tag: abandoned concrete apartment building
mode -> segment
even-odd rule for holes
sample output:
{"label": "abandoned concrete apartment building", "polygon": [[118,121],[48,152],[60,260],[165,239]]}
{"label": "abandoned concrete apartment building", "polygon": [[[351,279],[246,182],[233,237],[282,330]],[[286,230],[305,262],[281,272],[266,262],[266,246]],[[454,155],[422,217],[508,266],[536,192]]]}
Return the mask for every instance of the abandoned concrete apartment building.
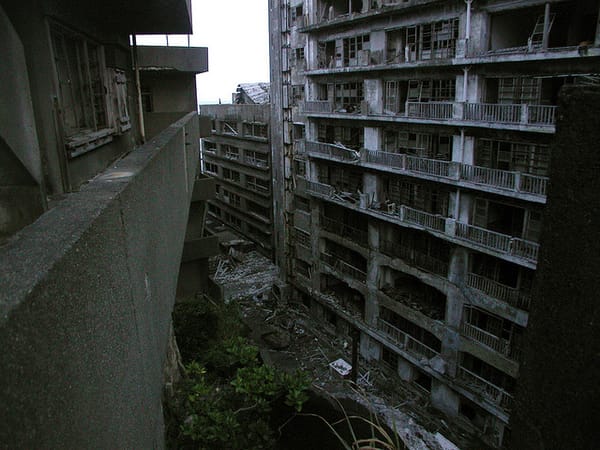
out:
{"label": "abandoned concrete apartment building", "polygon": [[257,249],[269,258],[273,258],[273,238],[271,149],[269,139],[269,120],[270,108],[268,83],[241,83],[232,97],[233,104],[200,105],[199,109],[200,115],[211,118],[212,128],[211,135],[202,139],[202,162],[203,172],[216,179],[216,198],[209,202],[209,215],[212,219],[225,224],[245,236],[256,244]]}
{"label": "abandoned concrete apartment building", "polygon": [[197,291],[207,277],[207,257],[219,251],[216,238],[203,236],[205,201],[214,195],[214,181],[199,174],[199,136],[210,133],[209,122],[197,115],[195,74],[209,70],[206,47],[136,46],[135,34],[191,34],[191,5],[189,0],[74,2],[54,0],[1,1],[0,6],[0,265],[0,343],[4,350],[0,362],[0,448],[164,448],[162,397],[168,348],[171,341],[171,314],[176,296]]}
{"label": "abandoned concrete apartment building", "polygon": [[271,46],[271,131],[274,177],[285,188],[274,191],[276,260],[294,291],[314,313],[344,335],[358,327],[362,356],[388,365],[398,376],[430,393],[432,405],[449,414],[467,416],[497,445],[508,441],[509,423],[524,331],[527,326],[548,182],[549,147],[555,132],[557,96],[562,85],[598,83],[600,33],[598,1],[271,0],[270,4]]}

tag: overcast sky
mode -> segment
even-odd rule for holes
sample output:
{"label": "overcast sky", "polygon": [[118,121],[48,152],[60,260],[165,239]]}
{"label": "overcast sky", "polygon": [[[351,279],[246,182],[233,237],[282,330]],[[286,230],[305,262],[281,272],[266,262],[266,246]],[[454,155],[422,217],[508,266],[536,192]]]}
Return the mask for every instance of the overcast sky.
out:
{"label": "overcast sky", "polygon": [[[239,83],[269,81],[268,24],[268,0],[192,0],[193,26],[193,34],[190,39],[192,46],[208,47],[209,63],[209,72],[197,76],[198,100],[200,104],[218,103],[219,99],[224,103],[231,103],[231,96]],[[147,44],[165,45],[165,36],[139,36],[138,44]],[[169,45],[187,45],[187,36],[169,36]]]}

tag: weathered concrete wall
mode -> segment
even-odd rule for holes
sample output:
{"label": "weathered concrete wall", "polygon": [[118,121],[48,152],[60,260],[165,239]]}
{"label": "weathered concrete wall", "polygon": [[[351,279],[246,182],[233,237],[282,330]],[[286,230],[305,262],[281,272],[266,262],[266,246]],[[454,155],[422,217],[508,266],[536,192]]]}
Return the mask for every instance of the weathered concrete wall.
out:
{"label": "weathered concrete wall", "polygon": [[6,444],[13,448],[164,448],[161,400],[164,364],[169,334],[169,328],[197,160],[197,148],[185,142],[197,142],[198,119],[192,112],[93,180],[78,193],[71,194],[31,225],[17,233],[0,251],[0,345],[4,349],[0,364],[0,446]]}
{"label": "weathered concrete wall", "polygon": [[548,201],[541,240],[541,250],[527,332],[527,341],[516,397],[515,409],[511,419],[513,431],[512,444],[514,449],[589,449],[597,447],[600,437],[598,422],[598,407],[600,400],[600,303],[597,296],[600,291],[600,222],[600,184],[598,154],[598,143],[600,139],[600,89],[596,87],[564,87],[560,98],[556,139],[552,149],[552,153]]}

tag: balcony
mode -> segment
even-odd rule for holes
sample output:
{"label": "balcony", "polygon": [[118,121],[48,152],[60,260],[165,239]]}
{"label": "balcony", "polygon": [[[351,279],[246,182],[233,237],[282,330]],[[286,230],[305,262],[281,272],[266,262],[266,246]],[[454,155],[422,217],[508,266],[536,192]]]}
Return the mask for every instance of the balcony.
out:
{"label": "balcony", "polygon": [[364,108],[365,102],[357,107],[349,109],[336,109],[332,102],[326,100],[322,101],[304,101],[303,113],[310,115],[320,115],[341,117],[346,116],[363,120],[367,118],[373,118],[387,122],[419,122],[442,121],[446,123],[451,122],[467,126],[501,128],[520,130],[528,130],[547,133],[554,133],[556,120],[556,105],[503,104],[454,102],[450,101],[416,102],[407,102],[405,112],[392,115],[388,114],[376,113]]}
{"label": "balcony", "polygon": [[255,167],[262,168],[268,168],[269,164],[267,160],[248,156],[244,156],[244,161],[248,164]]}
{"label": "balcony", "polygon": [[353,279],[357,280],[363,283],[367,282],[366,281],[366,272],[363,271],[340,259],[340,258],[334,255],[321,252],[321,261],[331,269],[340,273],[347,275]]}
{"label": "balcony", "polygon": [[421,358],[431,359],[439,355],[440,353],[424,344],[380,317],[377,320],[377,324],[378,328],[382,333],[399,347],[407,352],[420,359]]}
{"label": "balcony", "polygon": [[490,279],[474,273],[468,273],[466,281],[466,285],[488,296],[505,302],[517,308],[528,311],[531,304],[531,295],[522,292],[517,289],[509,287]]}
{"label": "balcony", "polygon": [[511,408],[513,400],[513,396],[501,388],[495,385],[483,378],[459,365],[457,380],[471,390],[478,393],[486,399],[498,406],[507,412],[509,412]]}
{"label": "balcony", "polygon": [[464,103],[463,116],[463,120],[467,121],[512,124],[550,126],[554,126],[556,122],[556,106],[519,104],[498,104],[476,103]]}
{"label": "balcony", "polygon": [[326,231],[348,239],[352,242],[362,247],[366,248],[368,245],[368,235],[367,231],[355,228],[343,222],[332,219],[322,215],[320,219],[322,227]]}
{"label": "balcony", "polygon": [[454,102],[407,102],[406,107],[407,117],[414,118],[428,119],[449,120],[454,117]]}
{"label": "balcony", "polygon": [[344,147],[332,144],[322,143],[321,142],[305,141],[305,147],[306,151],[310,156],[317,157],[323,157],[330,159],[351,163],[360,161],[360,152]]}
{"label": "balcony", "polygon": [[354,209],[361,210],[382,219],[405,225],[411,225],[423,229],[444,234],[452,240],[456,239],[474,245],[474,248],[488,250],[521,260],[529,267],[533,267],[537,262],[539,247],[538,243],[507,235],[458,221],[443,216],[422,211],[403,205],[396,205],[392,203],[381,205],[370,205],[366,209],[338,194],[332,186],[302,178],[297,178],[297,186],[300,191],[305,190],[308,194]]}
{"label": "balcony", "polygon": [[539,244],[534,242],[528,241],[522,239],[499,233],[483,228],[460,222],[456,222],[456,237],[460,238],[488,249],[496,251],[521,258],[534,263],[538,261]]}
{"label": "balcony", "polygon": [[463,323],[461,329],[462,333],[466,336],[505,356],[517,361],[519,360],[520,354],[520,349],[511,345],[510,341],[501,338],[495,335],[468,323]]}

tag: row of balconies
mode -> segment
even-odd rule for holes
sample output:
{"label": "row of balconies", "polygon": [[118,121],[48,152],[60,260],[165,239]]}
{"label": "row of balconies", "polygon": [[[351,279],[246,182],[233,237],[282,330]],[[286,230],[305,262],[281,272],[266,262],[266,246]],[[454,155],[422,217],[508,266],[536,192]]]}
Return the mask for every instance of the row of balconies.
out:
{"label": "row of balconies", "polygon": [[458,123],[467,126],[482,126],[489,127],[516,126],[527,129],[532,128],[553,133],[556,121],[556,105],[502,104],[459,102],[405,102],[405,111],[394,114],[372,111],[363,100],[356,108],[338,107],[335,103],[328,100],[308,100],[303,103],[303,112],[308,115],[321,115],[346,114],[354,116],[366,116],[370,119],[375,117],[383,119],[400,118],[407,120],[415,119],[419,121],[439,121],[445,123]]}
{"label": "row of balconies", "polygon": [[538,200],[545,200],[547,189],[548,177],[532,175],[516,171],[508,171],[483,167],[457,162],[424,158],[400,153],[392,153],[375,150],[365,150],[357,151],[331,144],[309,141],[305,141],[304,149],[311,157],[319,157],[346,163],[358,163],[367,166],[374,166],[378,169],[389,171],[400,171],[412,175],[442,178],[445,182],[458,184],[474,188],[481,186],[488,186],[508,193],[525,194],[529,196],[542,197]]}
{"label": "row of balconies", "polygon": [[[429,360],[441,356],[440,352],[432,348],[413,336],[395,326],[381,317],[377,317],[375,332],[418,361]],[[456,377],[454,381],[468,390],[477,394],[487,401],[507,412],[511,409],[513,398],[512,394],[479,375],[459,365]],[[321,296],[338,311],[342,311],[345,319],[358,319],[364,328],[372,329],[365,321],[363,317],[359,317],[345,310],[338,301],[322,294]],[[488,342],[504,351],[505,347],[485,339],[478,342],[488,346]],[[474,332],[466,335],[477,340],[478,334]]]}
{"label": "row of balconies", "polygon": [[368,205],[364,208],[349,201],[338,195],[332,186],[318,182],[299,178],[297,182],[300,189],[304,189],[308,194],[354,209],[358,210],[393,223],[417,228],[435,232],[444,237],[481,251],[489,251],[495,255],[509,257],[528,267],[534,268],[537,262],[539,247],[538,243],[500,233],[473,225],[451,218],[418,210],[404,205],[387,204],[384,209],[377,209],[374,204]]}
{"label": "row of balconies", "polygon": [[214,151],[204,148],[203,153],[208,155],[227,160],[234,161],[241,164],[245,164],[262,169],[269,169],[269,164],[268,160],[260,159],[246,155],[240,155],[240,153],[235,153],[223,154],[219,152]]}
{"label": "row of balconies", "polygon": [[[501,301],[521,310],[529,311],[531,303],[531,293],[516,288],[508,286],[484,276],[469,272],[465,276],[465,285],[483,295]],[[379,252],[392,258],[398,258],[408,264],[426,272],[447,278],[449,268],[449,261],[445,261],[412,248],[385,240],[381,240],[379,244]],[[360,230],[340,221],[321,216],[321,226],[326,232],[334,233],[360,247],[373,250],[368,243],[368,232]],[[351,264],[341,261],[338,268],[335,260],[326,256],[323,262],[328,263],[333,267],[361,282],[366,282],[366,277],[363,271],[354,267],[348,268]],[[311,254],[310,249],[302,246],[301,257],[310,262]],[[345,270],[340,270],[343,265]]]}

